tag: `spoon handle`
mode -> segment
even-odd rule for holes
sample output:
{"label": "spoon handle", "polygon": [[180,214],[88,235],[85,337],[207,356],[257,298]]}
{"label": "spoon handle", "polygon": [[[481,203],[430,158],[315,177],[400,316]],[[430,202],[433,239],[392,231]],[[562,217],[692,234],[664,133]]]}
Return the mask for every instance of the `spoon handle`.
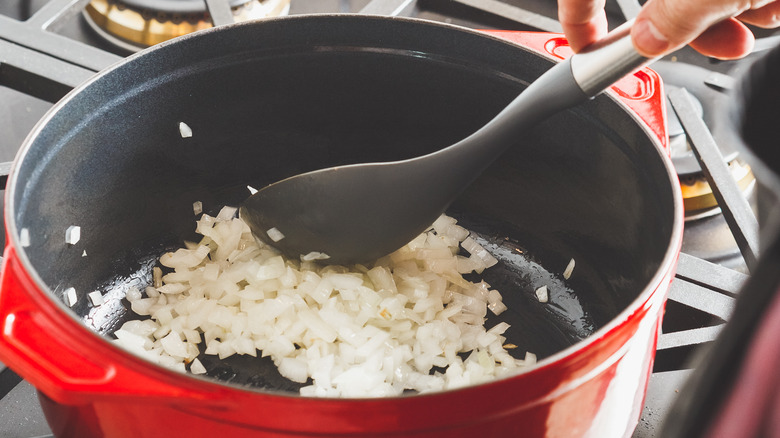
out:
{"label": "spoon handle", "polygon": [[569,60],[571,74],[575,81],[586,95],[594,96],[624,76],[653,61],[637,53],[631,41],[630,32],[634,20],[633,18],[611,32],[604,38],[590,46],[580,53],[573,55]]}
{"label": "spoon handle", "polygon": [[[456,144],[424,156],[409,160],[407,165],[420,168],[408,174],[421,176],[420,185],[434,185],[442,189],[436,196],[447,201],[445,207],[473,182],[487,167],[509,148],[523,143],[529,129],[533,129],[538,123],[559,112],[575,106],[598,94],[618,80],[653,61],[640,55],[634,48],[630,36],[631,20],[611,32],[601,40],[549,69],[533,82],[498,114],[480,129]],[[435,174],[435,181],[429,181]],[[444,173],[438,169],[448,169]]]}
{"label": "spoon handle", "polygon": [[[439,161],[446,155],[452,166],[476,177],[491,163],[507,149],[523,138],[525,131],[552,115],[583,102],[596,95],[621,78],[652,61],[642,56],[634,49],[630,36],[631,20],[611,32],[605,37],[579,53],[555,65],[530,84],[524,91],[483,127],[457,144],[429,155]],[[463,188],[472,181],[464,180]]]}

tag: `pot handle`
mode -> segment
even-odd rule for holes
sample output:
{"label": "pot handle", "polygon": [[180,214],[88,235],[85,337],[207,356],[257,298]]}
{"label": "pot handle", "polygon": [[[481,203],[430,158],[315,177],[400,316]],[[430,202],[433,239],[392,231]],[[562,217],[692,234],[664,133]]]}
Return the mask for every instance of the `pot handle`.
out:
{"label": "pot handle", "polygon": [[[632,110],[637,116],[650,130],[660,143],[666,153],[670,154],[666,124],[666,109],[665,96],[661,79],[657,72],[645,67],[629,75],[625,76],[610,87],[608,91]],[[569,58],[574,54],[563,34],[540,32],[483,30],[483,32],[502,38],[556,59],[565,59]]]}
{"label": "pot handle", "polygon": [[[100,398],[113,398],[131,396],[162,398],[175,398],[181,401],[194,399],[214,405],[226,398],[215,396],[219,389],[215,384],[212,391],[204,391],[201,384],[197,391],[191,389],[193,382],[175,382],[186,378],[149,367],[134,366],[140,359],[106,348],[104,340],[76,322],[65,313],[53,307],[50,299],[41,292],[25,271],[13,247],[8,245],[5,252],[0,282],[0,360],[56,402],[72,405],[90,403]],[[151,371],[138,372],[140,368]]]}

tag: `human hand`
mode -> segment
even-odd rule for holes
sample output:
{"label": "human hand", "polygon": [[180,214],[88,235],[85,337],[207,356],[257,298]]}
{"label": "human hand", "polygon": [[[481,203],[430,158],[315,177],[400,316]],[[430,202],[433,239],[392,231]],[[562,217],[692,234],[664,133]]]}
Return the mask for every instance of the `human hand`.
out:
{"label": "human hand", "polygon": [[[644,56],[652,58],[668,53],[688,44],[704,55],[722,59],[733,59],[743,57],[751,51],[755,40],[751,31],[743,22],[768,29],[780,26],[780,0],[649,0],[637,16],[631,32],[632,40],[637,51]],[[559,20],[573,50],[577,52],[606,34],[607,22],[604,10],[605,0],[558,0],[559,10]]]}

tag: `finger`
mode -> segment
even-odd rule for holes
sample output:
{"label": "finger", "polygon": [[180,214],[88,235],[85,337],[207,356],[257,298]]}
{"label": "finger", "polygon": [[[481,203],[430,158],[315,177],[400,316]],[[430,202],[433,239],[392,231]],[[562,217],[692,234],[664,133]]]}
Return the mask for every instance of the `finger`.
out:
{"label": "finger", "polygon": [[601,13],[588,22],[579,24],[567,24],[561,23],[563,30],[567,37],[570,46],[574,52],[578,52],[594,42],[604,37],[607,33],[607,18],[603,10]]}
{"label": "finger", "polygon": [[571,48],[576,52],[606,35],[607,31],[607,21],[605,11],[604,13],[605,0],[559,0],[558,17],[564,32],[568,38]]}
{"label": "finger", "polygon": [[746,11],[741,14],[737,17],[740,21],[760,27],[765,28],[773,28],[780,27],[780,1],[774,1],[759,8]]}
{"label": "finger", "polygon": [[725,60],[736,59],[743,57],[750,53],[753,47],[755,40],[753,33],[743,24],[738,20],[731,18],[715,24],[690,43],[690,46],[699,52],[707,56]]}
{"label": "finger", "polygon": [[713,0],[701,2],[694,2],[674,0],[649,0],[638,14],[631,33],[634,44],[638,52],[647,57],[655,57],[667,53],[688,43],[708,29],[712,25],[741,12],[742,5],[734,4],[733,0]]}

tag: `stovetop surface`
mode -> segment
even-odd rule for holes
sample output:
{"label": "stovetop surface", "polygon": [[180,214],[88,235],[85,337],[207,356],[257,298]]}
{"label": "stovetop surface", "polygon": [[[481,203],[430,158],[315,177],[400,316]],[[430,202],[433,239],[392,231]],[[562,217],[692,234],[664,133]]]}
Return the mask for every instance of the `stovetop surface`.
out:
{"label": "stovetop surface", "polygon": [[[695,349],[712,341],[730,315],[735,297],[747,277],[747,268],[732,238],[728,221],[718,214],[696,223],[688,223],[677,278],[672,284],[653,374],[650,380],[645,407],[639,424],[633,436],[639,438],[658,437],[663,417],[693,371],[689,363]],[[316,1],[292,0],[290,14],[373,11],[387,14],[401,4],[399,15],[445,22],[478,29],[530,30],[556,31],[556,5],[554,0],[419,0],[415,1],[323,0]],[[37,121],[56,101],[57,90],[47,93],[27,90],[17,91],[18,86],[11,87],[0,69],[0,168],[8,168],[22,142]],[[33,387],[0,363],[0,437],[34,437],[50,435]],[[70,13],[47,31],[65,39],[83,42],[103,54],[105,59],[118,59],[128,54],[103,41],[91,30],[80,13]],[[694,65],[716,75],[713,81],[727,84],[719,91],[726,91],[731,76],[751,60],[723,62],[706,58],[687,48],[665,58],[667,62]],[[0,5],[0,19],[9,18],[19,23],[35,24],[35,13],[50,7],[72,8],[75,1],[59,0],[4,0]],[[618,25],[639,6],[631,0],[609,0],[606,5],[611,26]],[[713,260],[716,264],[701,260],[699,242],[711,240],[716,235],[725,235],[724,247]],[[765,32],[758,35],[764,38],[763,46],[771,45],[776,37]],[[0,44],[7,40],[15,43],[16,37],[4,37],[0,20]],[[3,51],[8,45],[0,45],[0,68],[5,60]],[[71,55],[63,54],[62,59],[72,59]],[[741,230],[748,235],[756,230]],[[4,243],[4,236],[0,233],[0,242]],[[52,51],[45,40],[47,51]],[[58,58],[58,53],[48,53]]]}

